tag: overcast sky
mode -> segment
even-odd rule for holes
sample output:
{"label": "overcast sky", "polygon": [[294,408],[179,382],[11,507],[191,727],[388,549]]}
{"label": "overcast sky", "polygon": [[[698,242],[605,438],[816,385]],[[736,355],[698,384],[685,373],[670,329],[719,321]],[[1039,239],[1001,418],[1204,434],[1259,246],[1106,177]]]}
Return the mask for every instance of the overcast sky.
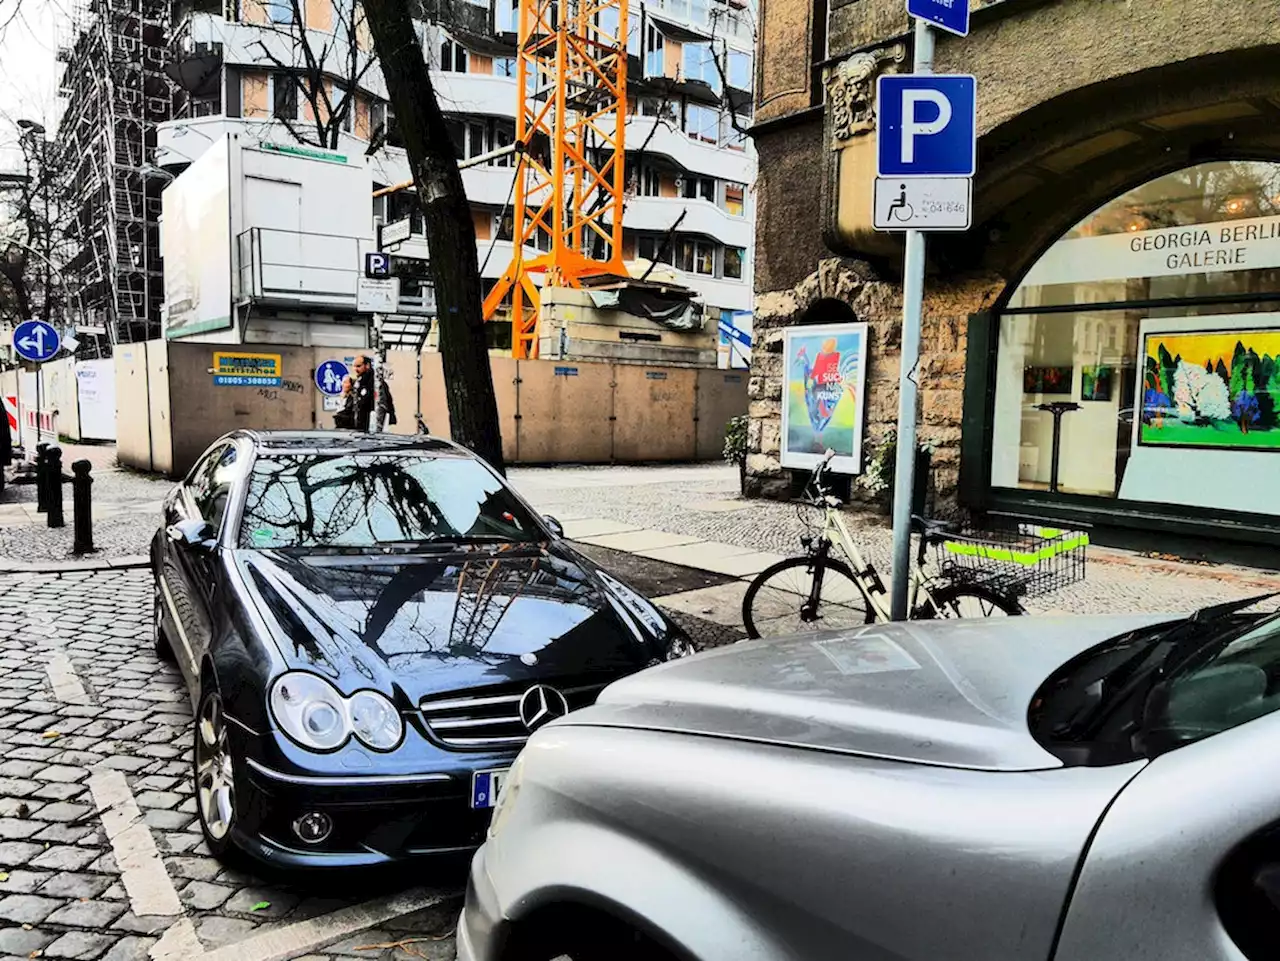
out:
{"label": "overcast sky", "polygon": [[0,93],[0,170],[14,169],[21,164],[21,157],[15,151],[17,133],[14,123],[17,119],[30,119],[44,124],[52,134],[61,111],[56,92],[59,65],[55,57],[59,37],[65,33],[73,0],[0,0]]}

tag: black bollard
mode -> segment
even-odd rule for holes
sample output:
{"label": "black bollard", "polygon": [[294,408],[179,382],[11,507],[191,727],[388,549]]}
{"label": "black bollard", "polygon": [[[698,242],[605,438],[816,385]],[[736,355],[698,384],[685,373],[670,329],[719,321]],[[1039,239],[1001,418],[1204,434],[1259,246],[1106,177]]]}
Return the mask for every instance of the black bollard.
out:
{"label": "black bollard", "polygon": [[46,513],[48,509],[47,462],[48,443],[41,442],[36,445],[37,454],[36,461],[37,512]]}
{"label": "black bollard", "polygon": [[61,528],[65,526],[63,489],[62,452],[60,447],[52,446],[47,452],[45,473],[47,488],[47,528]]}
{"label": "black bollard", "polygon": [[73,516],[74,535],[73,544],[73,554],[80,555],[93,552],[91,487],[93,482],[90,475],[91,463],[87,460],[80,460],[72,464]]}

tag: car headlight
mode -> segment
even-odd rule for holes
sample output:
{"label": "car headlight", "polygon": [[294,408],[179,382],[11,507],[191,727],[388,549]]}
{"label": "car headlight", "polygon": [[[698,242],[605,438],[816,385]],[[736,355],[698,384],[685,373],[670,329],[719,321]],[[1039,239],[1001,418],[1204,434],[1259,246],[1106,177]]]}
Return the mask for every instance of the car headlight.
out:
{"label": "car headlight", "polygon": [[357,738],[369,747],[381,751],[389,751],[398,745],[403,734],[403,720],[391,702],[383,695],[370,691],[359,691],[349,701],[352,728]]}
{"label": "car headlight", "polygon": [[390,700],[374,691],[360,691],[347,700],[331,683],[314,674],[299,671],[285,674],[274,683],[269,697],[272,714],[280,727],[290,738],[309,750],[324,752],[336,750],[349,740],[353,734],[363,743],[374,750],[387,751],[397,747],[403,735],[403,722]]}

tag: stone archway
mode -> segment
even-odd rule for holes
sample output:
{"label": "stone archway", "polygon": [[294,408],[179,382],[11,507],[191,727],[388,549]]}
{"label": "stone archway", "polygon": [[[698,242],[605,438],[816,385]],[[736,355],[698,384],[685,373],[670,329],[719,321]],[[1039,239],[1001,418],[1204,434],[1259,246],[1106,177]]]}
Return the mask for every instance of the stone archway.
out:
{"label": "stone archway", "polygon": [[[799,324],[863,321],[869,325],[865,412],[866,452],[874,451],[888,430],[896,426],[901,338],[901,288],[883,279],[868,262],[833,257],[820,263],[817,270],[791,289],[758,294],[753,321],[757,337],[751,366],[746,494],[783,500],[791,495],[792,477],[781,465],[781,407],[786,377],[783,358],[783,330]],[[941,501],[954,501],[958,475],[967,325],[970,315],[988,308],[1003,287],[1003,280],[987,276],[951,278],[944,286],[928,285],[918,378],[921,389],[921,441],[935,448],[934,488]],[[875,500],[853,485],[854,500],[869,504]]]}

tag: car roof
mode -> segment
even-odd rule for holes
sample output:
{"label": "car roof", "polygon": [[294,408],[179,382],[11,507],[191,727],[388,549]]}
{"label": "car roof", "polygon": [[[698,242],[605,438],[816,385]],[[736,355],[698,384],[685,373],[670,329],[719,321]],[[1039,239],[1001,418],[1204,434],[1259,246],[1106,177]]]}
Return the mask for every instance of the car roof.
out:
{"label": "car roof", "polygon": [[235,434],[251,441],[259,454],[288,453],[331,449],[336,452],[420,452],[433,454],[475,457],[470,451],[448,440],[426,435],[400,435],[384,433],[373,434],[360,432],[321,430],[244,430]]}

